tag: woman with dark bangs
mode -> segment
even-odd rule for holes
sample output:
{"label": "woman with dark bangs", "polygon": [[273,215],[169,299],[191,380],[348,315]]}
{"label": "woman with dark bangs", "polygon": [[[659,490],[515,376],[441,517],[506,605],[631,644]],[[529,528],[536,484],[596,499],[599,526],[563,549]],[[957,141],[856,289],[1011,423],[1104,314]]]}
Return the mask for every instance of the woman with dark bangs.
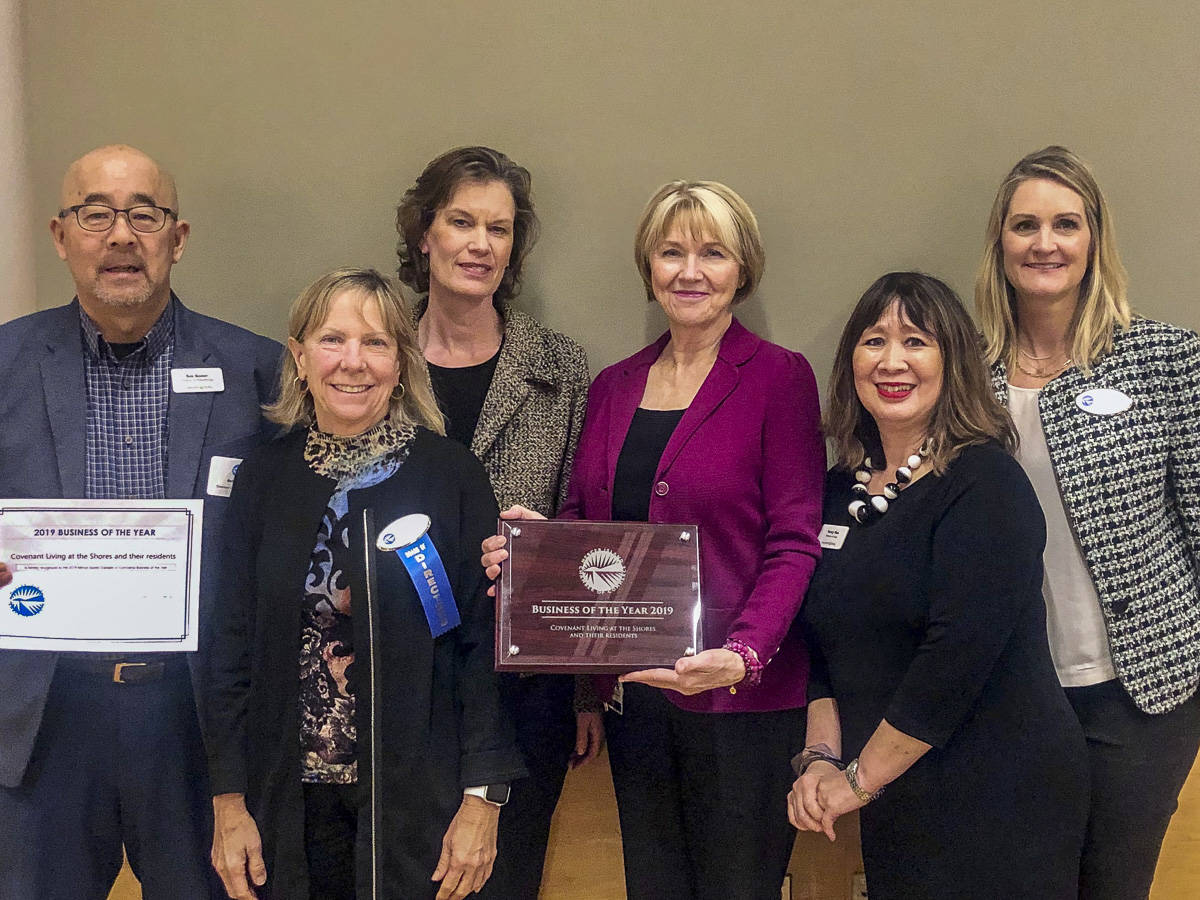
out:
{"label": "woman with dark bangs", "polygon": [[794,759],[798,777],[788,798],[791,821],[801,830],[822,831],[833,841],[837,817],[860,807],[865,872],[871,898],[1074,898],[1086,815],[1087,775],[1082,734],[1057,682],[1046,639],[1041,584],[1045,528],[1036,496],[1011,452],[1017,441],[1010,418],[993,396],[971,320],[952,290],[936,278],[916,273],[892,273],[876,281],[860,299],[841,337],[831,378],[825,426],[837,459],[826,480],[821,559],[801,615],[812,657],[805,750]]}

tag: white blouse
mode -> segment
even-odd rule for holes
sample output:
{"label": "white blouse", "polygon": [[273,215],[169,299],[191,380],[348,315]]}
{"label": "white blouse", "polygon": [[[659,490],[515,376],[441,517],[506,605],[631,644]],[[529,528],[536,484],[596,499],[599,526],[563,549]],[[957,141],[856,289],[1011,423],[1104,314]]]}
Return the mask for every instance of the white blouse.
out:
{"label": "white blouse", "polygon": [[1050,650],[1061,684],[1067,688],[1097,684],[1115,678],[1106,629],[1096,590],[1067,518],[1052,465],[1038,409],[1038,389],[1016,387],[1009,384],[1009,408],[1020,438],[1020,446],[1016,456],[1034,487],[1046,519],[1047,539],[1044,555],[1043,595],[1045,599]]}

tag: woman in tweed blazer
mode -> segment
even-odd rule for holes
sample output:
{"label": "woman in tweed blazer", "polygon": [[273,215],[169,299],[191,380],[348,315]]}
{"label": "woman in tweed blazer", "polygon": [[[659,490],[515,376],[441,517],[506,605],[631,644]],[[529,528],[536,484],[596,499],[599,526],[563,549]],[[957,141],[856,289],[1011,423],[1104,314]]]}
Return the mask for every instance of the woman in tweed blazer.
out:
{"label": "woman in tweed blazer", "polygon": [[[530,174],[503,154],[484,146],[449,150],[430,163],[397,207],[399,277],[424,297],[416,307],[418,337],[450,437],[469,447],[485,466],[501,509],[518,503],[552,517],[565,498],[584,415],[589,381],[585,353],[575,341],[544,327],[506,302],[520,291],[522,263],[537,237],[538,224],[530,193]],[[593,711],[574,712],[574,680],[567,676],[506,677],[502,685],[531,776],[512,785],[511,799],[501,812],[496,869],[480,895],[508,900],[536,900],[552,818],[569,763],[580,764],[597,754],[603,734],[598,702]]]}
{"label": "woman in tweed blazer", "polygon": [[1092,782],[1091,810],[1080,880],[1081,897],[1144,898],[1149,892],[1161,842],[1200,743],[1200,572],[1200,338],[1193,332],[1132,315],[1106,201],[1086,164],[1064,147],[1051,146],[1022,158],[1002,183],[992,209],[975,295],[996,392],[1012,413],[1022,440],[1019,457],[1040,497],[1048,527],[1044,585],[1051,649],[1061,680],[1087,735]]}

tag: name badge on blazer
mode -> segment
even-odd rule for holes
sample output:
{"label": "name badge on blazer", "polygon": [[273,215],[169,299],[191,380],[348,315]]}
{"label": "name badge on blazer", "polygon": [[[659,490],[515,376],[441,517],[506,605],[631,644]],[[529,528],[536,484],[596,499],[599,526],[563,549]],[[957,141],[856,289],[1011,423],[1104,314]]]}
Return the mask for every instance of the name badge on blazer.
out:
{"label": "name badge on blazer", "polygon": [[173,393],[183,393],[224,392],[223,371],[219,366],[210,368],[172,368],[170,373]]}
{"label": "name badge on blazer", "polygon": [[849,526],[840,526],[826,523],[822,525],[819,535],[819,542],[822,548],[836,550],[841,549],[849,530]]}
{"label": "name badge on blazer", "polygon": [[212,456],[210,462],[207,486],[207,493],[212,496],[229,497],[232,489],[237,470],[243,459],[221,456]]}
{"label": "name badge on blazer", "polygon": [[1127,410],[1132,406],[1133,402],[1131,397],[1119,390],[1106,388],[1097,388],[1080,393],[1076,399],[1077,406],[1083,411],[1093,415],[1106,416],[1118,414]]}

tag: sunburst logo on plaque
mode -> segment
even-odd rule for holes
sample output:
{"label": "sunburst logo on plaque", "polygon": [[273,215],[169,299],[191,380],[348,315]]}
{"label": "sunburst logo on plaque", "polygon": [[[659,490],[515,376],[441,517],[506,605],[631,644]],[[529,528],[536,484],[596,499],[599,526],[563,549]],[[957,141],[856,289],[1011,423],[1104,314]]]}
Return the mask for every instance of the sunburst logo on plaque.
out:
{"label": "sunburst logo on plaque", "polygon": [[626,573],[624,562],[618,554],[608,549],[597,548],[590,551],[582,558],[579,568],[579,576],[585,587],[597,593],[604,594],[613,592],[623,583]]}

